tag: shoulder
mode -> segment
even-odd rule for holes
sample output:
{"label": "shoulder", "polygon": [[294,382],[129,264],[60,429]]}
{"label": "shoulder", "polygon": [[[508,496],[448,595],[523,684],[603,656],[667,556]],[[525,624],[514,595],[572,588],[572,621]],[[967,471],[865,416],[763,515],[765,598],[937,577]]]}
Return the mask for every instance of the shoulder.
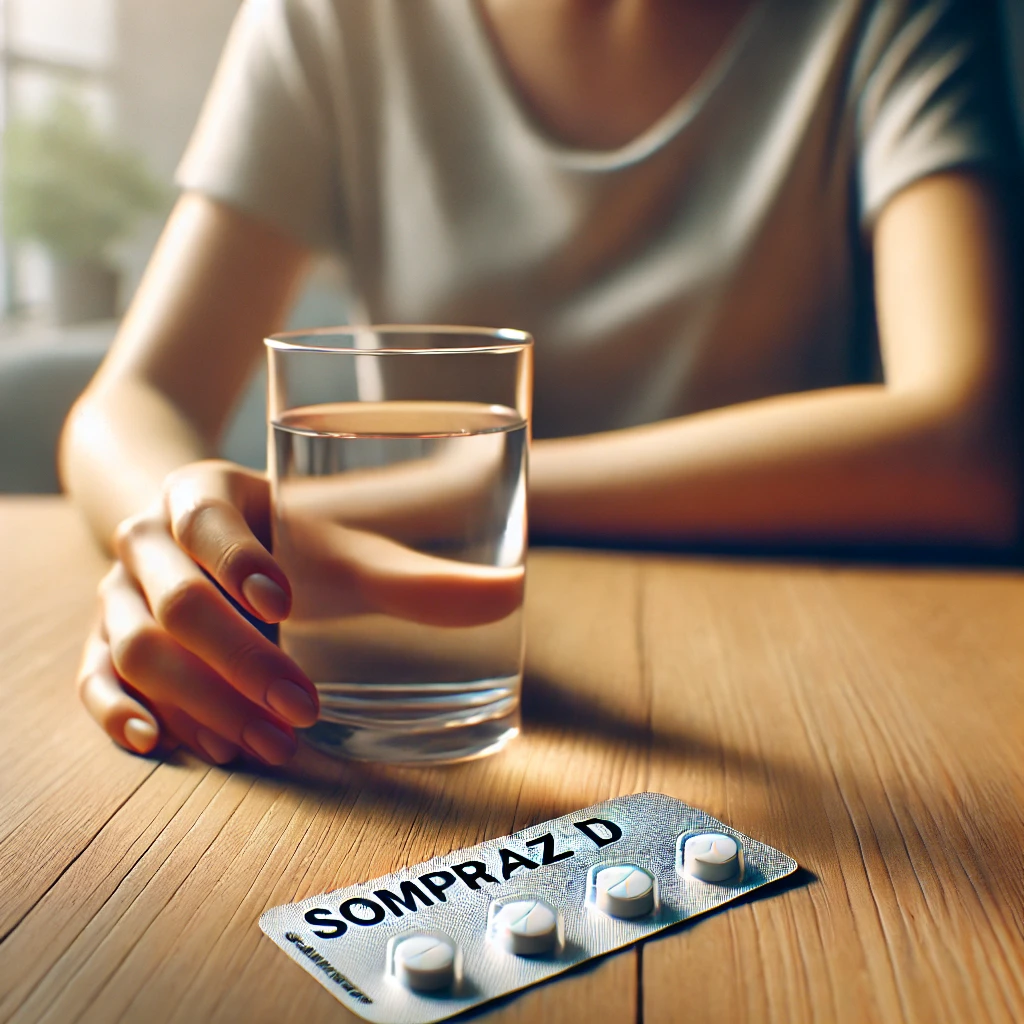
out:
{"label": "shoulder", "polygon": [[861,57],[867,64],[876,64],[886,56],[905,61],[930,50],[947,49],[957,44],[998,49],[999,10],[996,0],[870,0],[863,4],[863,27]]}

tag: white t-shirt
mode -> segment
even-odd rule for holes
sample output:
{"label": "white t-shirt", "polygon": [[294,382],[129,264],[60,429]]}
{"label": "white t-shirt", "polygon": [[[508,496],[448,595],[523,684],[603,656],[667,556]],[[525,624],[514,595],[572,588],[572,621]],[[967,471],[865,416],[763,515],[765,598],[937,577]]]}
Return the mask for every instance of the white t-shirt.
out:
{"label": "white t-shirt", "polygon": [[535,436],[543,437],[624,427],[750,399],[864,379],[872,369],[870,288],[864,230],[894,193],[923,175],[965,164],[1004,172],[1016,157],[990,40],[973,30],[970,0],[760,0],[696,86],[640,137],[612,151],[586,151],[557,143],[536,126],[508,78],[473,0],[247,0],[238,17],[198,128],[179,171],[179,183],[251,212],[315,246],[336,249],[348,262],[361,320],[373,322],[457,323],[526,329],[536,337]]}

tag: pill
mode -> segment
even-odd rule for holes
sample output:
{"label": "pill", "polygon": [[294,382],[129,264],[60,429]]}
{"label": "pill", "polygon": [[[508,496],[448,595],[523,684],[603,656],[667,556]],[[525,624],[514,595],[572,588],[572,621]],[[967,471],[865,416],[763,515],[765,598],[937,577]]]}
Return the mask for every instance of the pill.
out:
{"label": "pill", "polygon": [[654,905],[654,880],[649,873],[635,865],[614,865],[600,870],[594,876],[595,895],[594,900],[596,907],[610,916],[627,919],[640,917],[650,912]]}
{"label": "pill", "polygon": [[495,938],[508,952],[518,955],[536,955],[550,952],[557,942],[557,917],[555,911],[545,902],[535,899],[522,899],[504,904],[493,917],[493,933]]}
{"label": "pill", "polygon": [[415,991],[436,991],[450,986],[454,980],[455,948],[451,942],[437,935],[422,933],[415,933],[395,943],[393,954],[394,976],[407,987]]}
{"label": "pill", "polygon": [[716,833],[708,833],[688,838],[685,842],[683,862],[684,872],[698,879],[708,882],[722,882],[733,878],[739,873],[741,866],[741,849],[739,843],[732,836]]}

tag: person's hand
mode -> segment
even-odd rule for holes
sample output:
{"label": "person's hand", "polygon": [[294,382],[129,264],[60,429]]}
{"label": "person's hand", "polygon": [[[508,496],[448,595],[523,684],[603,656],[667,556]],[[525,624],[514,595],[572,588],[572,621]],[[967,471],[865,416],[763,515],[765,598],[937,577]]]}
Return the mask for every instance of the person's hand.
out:
{"label": "person's hand", "polygon": [[284,764],[297,749],[293,728],[312,725],[318,717],[317,690],[298,665],[238,613],[210,579],[252,614],[268,622],[280,622],[293,610],[291,589],[282,565],[303,581],[303,592],[293,611],[303,621],[378,613],[425,624],[453,628],[475,626],[506,618],[522,603],[524,575],[521,563],[508,567],[479,565],[422,553],[386,536],[341,524],[356,509],[365,517],[367,500],[351,501],[353,490],[339,482],[333,508],[282,508],[277,560],[269,553],[269,484],[264,476],[219,460],[190,464],[167,477],[161,502],[120,524],[115,537],[116,562],[100,584],[100,615],[88,640],[77,684],[85,707],[117,743],[142,754],[180,741],[216,763],[226,763],[243,751],[270,764]]}
{"label": "person's hand", "polygon": [[525,575],[522,563],[507,567],[484,565],[426,554],[378,533],[349,527],[335,520],[284,509],[278,525],[279,562],[304,585],[296,595],[293,612],[296,619],[307,623],[317,620],[345,618],[368,613],[381,614],[411,622],[457,629],[478,626],[504,619],[522,605]]}
{"label": "person's hand", "polygon": [[222,461],[205,461],[186,466],[167,477],[161,502],[120,524],[114,539],[116,561],[99,586],[99,617],[88,639],[78,679],[78,691],[87,710],[116,742],[138,754],[183,743],[214,763],[227,763],[243,751],[271,765],[284,764],[296,750],[294,727],[311,726],[319,717],[316,688],[294,661],[241,616],[214,583],[255,616],[269,623],[279,622],[290,613],[291,593],[288,579],[259,537],[269,540],[269,489],[266,477]]}

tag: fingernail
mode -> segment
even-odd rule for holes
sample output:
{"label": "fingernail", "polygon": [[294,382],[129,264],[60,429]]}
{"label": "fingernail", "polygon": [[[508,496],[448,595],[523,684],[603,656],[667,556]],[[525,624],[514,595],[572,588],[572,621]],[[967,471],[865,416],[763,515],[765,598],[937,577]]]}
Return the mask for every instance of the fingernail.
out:
{"label": "fingernail", "polygon": [[238,748],[231,742],[204,727],[199,727],[195,736],[196,743],[211,760],[218,764],[225,764],[238,755]]}
{"label": "fingernail", "polygon": [[295,751],[297,746],[296,741],[264,719],[255,719],[246,724],[242,731],[242,739],[255,753],[270,764],[279,765],[288,761]]}
{"label": "fingernail", "polygon": [[289,609],[289,598],[283,589],[267,575],[257,573],[249,576],[241,583],[241,590],[246,599],[265,620],[275,622],[285,618]]}
{"label": "fingernail", "polygon": [[318,711],[316,705],[306,689],[287,679],[279,679],[271,683],[267,690],[266,699],[268,705],[291,724],[300,727],[312,726],[318,719]]}
{"label": "fingernail", "polygon": [[148,754],[155,748],[159,739],[159,731],[151,722],[138,718],[128,718],[123,727],[123,735],[128,744],[137,752],[141,754]]}

